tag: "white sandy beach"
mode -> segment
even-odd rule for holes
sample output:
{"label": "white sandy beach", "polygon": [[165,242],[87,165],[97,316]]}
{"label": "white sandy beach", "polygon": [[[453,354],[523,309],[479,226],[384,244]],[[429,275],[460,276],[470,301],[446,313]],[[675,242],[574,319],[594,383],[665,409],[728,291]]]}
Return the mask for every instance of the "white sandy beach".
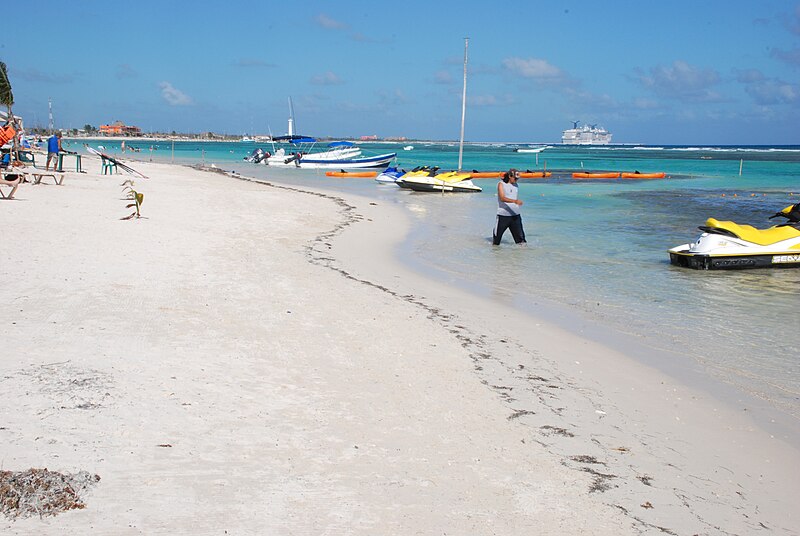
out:
{"label": "white sandy beach", "polygon": [[140,220],[120,221],[128,212],[120,196],[123,175],[101,177],[99,161],[84,157],[86,174],[68,173],[63,186],[22,184],[13,201],[0,201],[3,330],[0,369],[0,471],[22,471],[34,467],[69,473],[85,470],[101,478],[83,497],[87,508],[45,518],[0,519],[2,534],[747,534],[798,534],[799,448],[771,435],[741,406],[726,404],[642,364],[642,356],[622,355],[543,319],[527,317],[505,305],[506,297],[483,300],[412,273],[392,257],[408,226],[403,212],[364,199],[259,183],[177,166],[135,163],[151,179],[134,181],[145,197]]}

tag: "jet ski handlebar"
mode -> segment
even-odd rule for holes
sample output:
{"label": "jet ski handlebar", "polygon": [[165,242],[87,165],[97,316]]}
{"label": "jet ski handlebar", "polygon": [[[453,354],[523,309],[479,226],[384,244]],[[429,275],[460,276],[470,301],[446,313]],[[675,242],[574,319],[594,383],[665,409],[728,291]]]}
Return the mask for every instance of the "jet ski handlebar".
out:
{"label": "jet ski handlebar", "polygon": [[783,217],[787,219],[787,223],[800,223],[800,203],[794,204],[796,205],[791,205],[776,213],[768,219],[772,219],[778,217]]}

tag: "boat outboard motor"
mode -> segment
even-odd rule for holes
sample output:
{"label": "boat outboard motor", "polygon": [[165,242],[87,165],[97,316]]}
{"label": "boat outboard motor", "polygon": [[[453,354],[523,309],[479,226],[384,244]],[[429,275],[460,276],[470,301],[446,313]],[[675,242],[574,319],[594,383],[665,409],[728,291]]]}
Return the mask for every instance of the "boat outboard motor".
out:
{"label": "boat outboard motor", "polygon": [[248,162],[256,162],[260,161],[257,158],[262,149],[258,148],[254,150],[248,155],[242,159]]}

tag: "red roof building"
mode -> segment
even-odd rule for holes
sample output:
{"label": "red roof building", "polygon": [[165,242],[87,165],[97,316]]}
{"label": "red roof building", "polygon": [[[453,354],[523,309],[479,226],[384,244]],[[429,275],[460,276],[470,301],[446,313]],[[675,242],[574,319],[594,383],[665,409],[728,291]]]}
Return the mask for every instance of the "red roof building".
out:
{"label": "red roof building", "polygon": [[110,125],[101,125],[99,128],[100,134],[108,136],[142,136],[141,128],[134,126],[129,126],[120,121],[117,121]]}

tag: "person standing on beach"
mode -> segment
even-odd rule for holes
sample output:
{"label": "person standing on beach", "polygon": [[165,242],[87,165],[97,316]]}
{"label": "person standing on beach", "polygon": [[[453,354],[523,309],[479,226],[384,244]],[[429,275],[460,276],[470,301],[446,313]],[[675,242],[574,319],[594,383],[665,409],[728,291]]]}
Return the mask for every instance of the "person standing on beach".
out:
{"label": "person standing on beach", "polygon": [[49,170],[51,161],[53,162],[53,170],[55,171],[57,167],[58,155],[62,149],[61,142],[62,133],[58,132],[52,136],[48,140],[48,151],[46,163],[46,170]]}
{"label": "person standing on beach", "polygon": [[523,203],[518,197],[518,190],[517,181],[519,177],[518,171],[512,168],[504,174],[502,179],[497,186],[497,192],[498,206],[496,220],[496,224],[493,233],[493,245],[499,245],[505,230],[509,228],[516,244],[526,244],[526,241],[520,213],[520,208]]}

